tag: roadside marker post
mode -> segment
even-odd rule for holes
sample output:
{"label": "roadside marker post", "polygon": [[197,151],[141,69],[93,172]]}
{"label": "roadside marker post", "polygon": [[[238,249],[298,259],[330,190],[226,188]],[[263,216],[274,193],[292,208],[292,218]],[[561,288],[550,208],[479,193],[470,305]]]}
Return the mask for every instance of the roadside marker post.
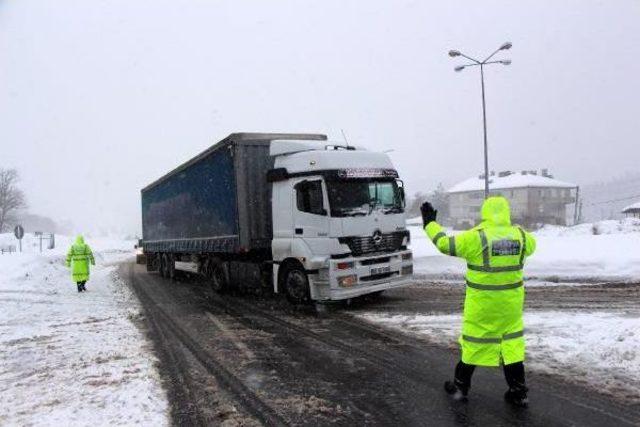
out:
{"label": "roadside marker post", "polygon": [[24,235],[24,228],[20,225],[16,225],[16,226],[14,229],[14,234],[17,239],[18,239],[19,243],[19,251],[22,252],[22,239]]}

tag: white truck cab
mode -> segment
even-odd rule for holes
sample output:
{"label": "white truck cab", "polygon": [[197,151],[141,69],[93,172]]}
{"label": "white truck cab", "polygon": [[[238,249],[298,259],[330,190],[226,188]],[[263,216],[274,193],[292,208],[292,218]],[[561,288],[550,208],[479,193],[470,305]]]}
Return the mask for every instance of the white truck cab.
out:
{"label": "white truck cab", "polygon": [[[273,232],[272,251],[274,292],[282,292],[281,286],[286,286],[288,295],[297,295],[297,299],[326,300],[341,300],[410,284],[413,275],[412,253],[408,248],[410,236],[405,223],[404,192],[396,171],[387,155],[352,146],[336,145],[326,141],[290,140],[271,141],[270,154],[274,159],[274,167],[269,173],[269,179],[272,183],[272,222]],[[305,270],[290,274],[293,265],[302,265]]]}

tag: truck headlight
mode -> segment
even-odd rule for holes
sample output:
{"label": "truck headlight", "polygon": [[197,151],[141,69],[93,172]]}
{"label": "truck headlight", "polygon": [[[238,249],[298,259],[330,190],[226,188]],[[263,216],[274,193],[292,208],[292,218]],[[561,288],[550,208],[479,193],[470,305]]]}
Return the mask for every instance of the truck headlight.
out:
{"label": "truck headlight", "polygon": [[407,261],[412,260],[412,252],[402,253],[402,259],[403,261]]}
{"label": "truck headlight", "polygon": [[357,282],[357,276],[355,275],[349,275],[347,276],[338,277],[337,279],[338,285],[341,287],[349,287],[353,286],[358,283]]}
{"label": "truck headlight", "polygon": [[407,266],[403,266],[401,269],[401,275],[409,275],[413,274],[413,265],[409,265]]}

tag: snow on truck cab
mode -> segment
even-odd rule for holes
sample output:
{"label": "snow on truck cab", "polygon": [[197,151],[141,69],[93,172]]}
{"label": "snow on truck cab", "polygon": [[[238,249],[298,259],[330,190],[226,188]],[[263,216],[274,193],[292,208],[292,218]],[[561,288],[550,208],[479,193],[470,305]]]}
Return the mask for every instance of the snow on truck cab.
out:
{"label": "snow on truck cab", "polygon": [[284,294],[294,303],[346,299],[408,284],[413,274],[412,254],[408,247],[410,236],[405,224],[403,185],[388,156],[356,147],[329,143],[323,134],[271,134],[239,133],[233,134],[142,190],[143,242],[148,271],[159,270],[162,276],[172,277],[186,262],[209,279],[213,290],[220,291],[230,288],[265,287]]}

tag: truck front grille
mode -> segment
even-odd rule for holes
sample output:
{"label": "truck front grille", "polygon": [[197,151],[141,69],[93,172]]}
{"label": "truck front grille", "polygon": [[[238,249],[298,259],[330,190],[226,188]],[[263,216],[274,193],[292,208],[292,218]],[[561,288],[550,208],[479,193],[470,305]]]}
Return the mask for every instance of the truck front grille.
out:
{"label": "truck front grille", "polygon": [[352,236],[339,238],[339,243],[348,245],[353,256],[359,256],[364,254],[379,253],[385,253],[394,252],[400,250],[402,247],[404,237],[408,235],[408,231],[400,231],[396,232],[382,234],[382,237],[377,243],[372,236]]}
{"label": "truck front grille", "polygon": [[360,261],[359,260],[360,265],[367,265],[384,264],[389,263],[392,257],[386,256],[383,257],[371,258]]}

